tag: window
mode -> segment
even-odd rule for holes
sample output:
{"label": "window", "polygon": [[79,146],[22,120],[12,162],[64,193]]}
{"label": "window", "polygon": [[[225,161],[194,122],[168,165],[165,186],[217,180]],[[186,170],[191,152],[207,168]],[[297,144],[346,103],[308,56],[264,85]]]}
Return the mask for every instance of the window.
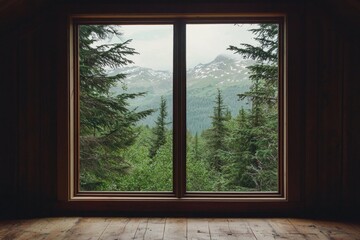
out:
{"label": "window", "polygon": [[284,66],[284,17],[203,17],[197,18],[185,17],[150,19],[140,17],[133,19],[73,19],[73,49],[74,69],[72,83],[74,95],[70,111],[72,139],[71,174],[70,188],[72,197],[96,197],[107,196],[121,198],[174,197],[178,199],[195,198],[230,198],[234,199],[251,198],[286,198],[285,144],[286,116]]}
{"label": "window", "polygon": [[78,171],[79,191],[160,191],[171,192],[173,187],[172,175],[173,169],[172,162],[172,110],[173,102],[172,98],[173,87],[172,66],[173,54],[173,25],[98,25],[86,24],[78,26],[80,76],[79,81],[79,117],[80,121],[79,138],[79,167]]}

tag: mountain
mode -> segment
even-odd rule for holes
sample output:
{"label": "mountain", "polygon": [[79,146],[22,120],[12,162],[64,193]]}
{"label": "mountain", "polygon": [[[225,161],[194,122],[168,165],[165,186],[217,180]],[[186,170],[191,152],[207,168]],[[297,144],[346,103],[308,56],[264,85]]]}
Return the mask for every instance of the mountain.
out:
{"label": "mountain", "polygon": [[[244,101],[239,101],[237,94],[247,91],[250,86],[250,81],[248,77],[248,71],[247,67],[255,62],[251,60],[239,59],[226,55],[219,55],[211,62],[204,64],[200,64],[187,70],[187,127],[190,132],[195,133],[199,133],[211,126],[211,116],[213,112],[213,107],[217,89],[221,90],[224,98],[224,102],[228,107],[233,116],[237,115],[241,107],[247,108],[250,106]],[[135,99],[131,102],[131,106],[136,106],[138,110],[148,109],[150,108],[157,109],[160,103],[160,96],[164,96],[167,99],[169,116],[172,111],[172,73],[169,71],[162,71],[136,66],[127,66],[122,68],[114,69],[108,72],[109,76],[121,73],[126,75],[125,81],[112,89],[115,94],[126,92],[147,92],[146,96]],[[140,123],[153,126],[158,113],[154,113]],[[171,115],[168,121],[172,122]]]}
{"label": "mountain", "polygon": [[115,75],[120,73],[126,75],[124,83],[119,83],[118,86],[113,89],[113,91],[118,92],[123,92],[122,88],[124,84],[129,91],[134,92],[147,92],[150,94],[160,95],[169,93],[172,87],[172,73],[168,71],[153,70],[153,69],[136,66],[127,66],[122,68],[114,69],[108,72],[109,75]]}
{"label": "mountain", "polygon": [[247,66],[253,64],[253,60],[243,60],[245,59],[238,60],[228,55],[218,55],[214,60],[209,63],[205,64],[199,64],[193,68],[187,70],[187,84],[189,88],[197,88],[201,87],[205,85],[211,85],[221,88],[228,86],[237,86],[247,84],[249,84],[247,75],[248,71]]}

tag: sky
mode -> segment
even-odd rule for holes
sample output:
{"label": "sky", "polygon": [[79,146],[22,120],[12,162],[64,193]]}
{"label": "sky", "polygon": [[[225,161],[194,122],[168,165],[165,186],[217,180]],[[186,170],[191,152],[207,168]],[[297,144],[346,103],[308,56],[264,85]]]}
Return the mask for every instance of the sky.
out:
{"label": "sky", "polygon": [[[241,24],[237,25],[231,24],[188,24],[186,30],[187,38],[186,43],[187,53],[187,68],[191,68],[201,63],[207,63],[213,60],[220,54],[227,54],[237,56],[230,51],[225,49],[230,45],[238,46],[243,43],[255,44],[252,34],[248,30],[254,27],[254,25],[248,24]],[[128,46],[134,48],[139,54],[127,57],[134,61],[134,65],[160,70],[172,71],[173,53],[173,25],[121,25],[118,30],[123,34],[119,37],[115,36],[110,40],[105,41],[110,43],[121,42],[129,39],[133,39]]]}

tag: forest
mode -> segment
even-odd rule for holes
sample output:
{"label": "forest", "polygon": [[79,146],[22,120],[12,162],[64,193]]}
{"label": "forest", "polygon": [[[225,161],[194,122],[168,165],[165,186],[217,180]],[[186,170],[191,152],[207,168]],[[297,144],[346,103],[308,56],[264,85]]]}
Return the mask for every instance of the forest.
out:
{"label": "forest", "polygon": [[[165,97],[161,97],[157,108],[139,110],[130,105],[131,100],[145,96],[147,92],[130,93],[123,83],[123,93],[115,94],[110,90],[127,78],[126,74],[120,73],[108,76],[106,69],[126,66],[132,63],[128,56],[139,54],[134,48],[129,47],[130,39],[117,43],[96,44],[100,41],[121,34],[120,30],[112,25],[79,25],[79,73],[80,90],[79,94],[80,128],[79,136],[80,148],[80,191],[160,191],[171,192],[173,188],[173,136],[172,123],[168,121],[169,107]],[[224,46],[230,52],[252,60],[253,64],[247,67],[251,84],[249,89],[236,95],[237,100],[247,101],[249,108],[243,108],[235,115],[230,112],[228,107],[224,102],[223,92],[218,88],[212,99],[213,111],[209,116],[211,123],[210,127],[198,133],[187,131],[186,140],[186,191],[229,192],[278,191],[278,81],[278,49],[278,24],[260,23],[250,30],[257,44],[253,45],[245,43],[235,46]],[[155,116],[155,123],[151,126],[139,123],[149,115]]]}

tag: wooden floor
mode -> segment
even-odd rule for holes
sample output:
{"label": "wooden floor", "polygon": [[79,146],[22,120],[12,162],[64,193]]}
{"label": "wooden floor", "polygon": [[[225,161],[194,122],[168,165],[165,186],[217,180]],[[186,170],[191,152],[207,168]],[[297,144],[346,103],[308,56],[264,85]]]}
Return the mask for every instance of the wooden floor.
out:
{"label": "wooden floor", "polygon": [[293,240],[302,239],[346,239],[351,240],[360,239],[360,224],[331,221],[324,221],[304,219],[265,219],[211,218],[207,219],[203,218],[45,218],[41,219],[37,219],[10,221],[0,221],[0,239],[47,239],[51,240],[60,239],[123,239],[127,240],[134,239],[192,239],[202,240],[209,239],[213,240],[218,239],[289,239]]}

